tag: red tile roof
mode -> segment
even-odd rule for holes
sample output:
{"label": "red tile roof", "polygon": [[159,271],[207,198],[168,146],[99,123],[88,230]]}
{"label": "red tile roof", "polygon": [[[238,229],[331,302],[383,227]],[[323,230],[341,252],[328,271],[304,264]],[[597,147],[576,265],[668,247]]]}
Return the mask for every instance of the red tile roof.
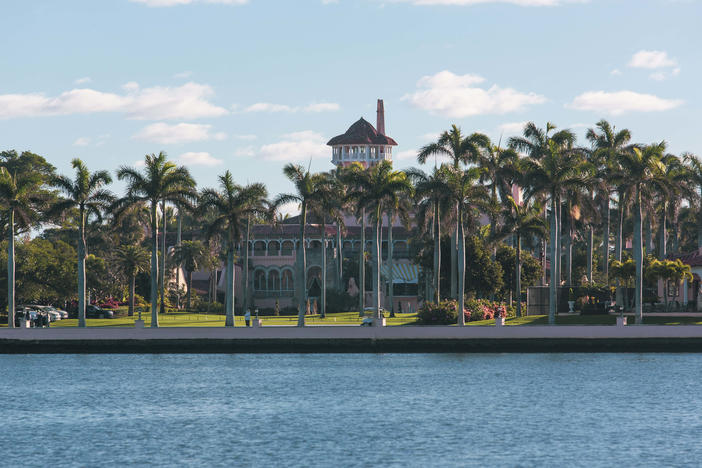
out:
{"label": "red tile roof", "polygon": [[326,144],[330,146],[337,145],[355,144],[362,145],[384,145],[397,146],[395,140],[377,131],[369,122],[362,118],[350,126],[348,130],[343,134],[334,137]]}

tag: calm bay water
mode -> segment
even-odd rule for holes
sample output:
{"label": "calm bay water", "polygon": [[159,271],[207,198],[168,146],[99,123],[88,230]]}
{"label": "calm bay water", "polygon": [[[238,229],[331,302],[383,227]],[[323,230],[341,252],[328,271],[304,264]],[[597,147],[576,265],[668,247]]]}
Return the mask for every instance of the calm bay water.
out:
{"label": "calm bay water", "polygon": [[501,355],[34,355],[0,356],[1,466],[197,465],[202,466],[613,466],[677,466],[702,464],[702,390],[702,355],[674,354],[551,354]]}

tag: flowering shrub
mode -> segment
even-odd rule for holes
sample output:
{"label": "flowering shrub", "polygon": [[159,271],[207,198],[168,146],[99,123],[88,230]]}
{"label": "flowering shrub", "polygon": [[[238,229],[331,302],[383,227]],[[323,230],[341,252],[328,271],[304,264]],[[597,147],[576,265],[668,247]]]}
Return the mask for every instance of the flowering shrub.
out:
{"label": "flowering shrub", "polygon": [[108,298],[97,305],[101,308],[108,309],[115,309],[119,307],[119,302],[113,298]]}
{"label": "flowering shrub", "polygon": [[[437,304],[432,302],[425,302],[419,310],[418,313],[418,322],[425,325],[448,325],[457,323],[458,314],[457,313],[458,305],[456,300],[446,300]],[[464,309],[465,320],[470,322],[470,312],[466,309]]]}
{"label": "flowering shrub", "polygon": [[469,316],[471,321],[490,320],[496,317],[510,317],[515,315],[516,307],[508,307],[502,303],[490,301],[485,299],[470,299],[466,301],[467,321]]}

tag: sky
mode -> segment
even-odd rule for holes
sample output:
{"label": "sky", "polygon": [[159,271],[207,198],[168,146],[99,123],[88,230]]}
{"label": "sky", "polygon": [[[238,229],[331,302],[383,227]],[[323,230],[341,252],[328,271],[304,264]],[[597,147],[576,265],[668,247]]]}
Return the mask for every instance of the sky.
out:
{"label": "sky", "polygon": [[[575,131],[583,145],[585,131],[603,117],[619,128],[630,128],[635,142],[647,143],[667,140],[670,152],[702,154],[701,121],[702,31],[702,0],[105,0],[7,0],[0,2],[3,33],[0,37],[0,149],[28,150],[43,155],[62,173],[71,174],[70,160],[81,157],[91,170],[138,166],[146,154],[166,151],[171,159],[188,167],[201,188],[217,185],[217,176],[228,169],[239,183],[265,182],[271,195],[293,190],[281,171],[286,162],[301,163],[316,171],[332,169],[328,140],[344,131],[361,116],[375,125],[376,99],[385,99],[386,133],[398,141],[393,164],[399,169],[416,166],[416,150],[456,123],[465,132],[484,132],[496,142],[519,133],[524,122],[533,121],[543,127],[548,122]],[[116,181],[111,188],[119,195],[125,186]]]}

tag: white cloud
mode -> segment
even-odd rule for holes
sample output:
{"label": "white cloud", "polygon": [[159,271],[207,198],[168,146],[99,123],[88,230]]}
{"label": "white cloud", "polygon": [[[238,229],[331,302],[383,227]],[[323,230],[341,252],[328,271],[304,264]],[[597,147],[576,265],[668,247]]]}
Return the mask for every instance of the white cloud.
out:
{"label": "white cloud", "polygon": [[309,112],[317,112],[336,111],[340,109],[339,103],[332,103],[323,102],[319,103],[310,104],[304,107],[302,111]]}
{"label": "white cloud", "polygon": [[501,132],[510,135],[521,135],[525,126],[527,122],[523,121],[521,122],[511,122],[502,124],[498,128]]}
{"label": "white cloud", "polygon": [[634,54],[628,64],[629,67],[651,69],[673,67],[677,65],[677,61],[669,57],[665,51],[641,50]]}
{"label": "white cloud", "polygon": [[622,75],[622,72],[618,69],[613,69],[610,73],[610,75],[614,76],[618,76]]}
{"label": "white cloud", "polygon": [[482,77],[470,74],[464,75],[457,75],[445,70],[434,75],[422,77],[418,82],[417,87],[424,88],[413,93],[404,95],[401,100],[406,100],[416,107],[451,118],[459,118],[478,115],[493,114],[503,114],[523,110],[528,106],[542,103],[546,101],[546,97],[533,93],[523,93],[510,88],[502,88],[494,84],[487,89],[473,86],[484,81]]}
{"label": "white cloud", "polygon": [[425,141],[437,141],[441,134],[441,132],[429,132],[431,133],[426,133],[420,136],[421,139]]}
{"label": "white cloud", "polygon": [[255,150],[253,146],[249,145],[235,150],[234,155],[238,157],[253,157],[255,154]]}
{"label": "white cloud", "polygon": [[0,119],[6,118],[84,114],[107,112],[121,112],[133,119],[147,119],[151,120],[217,117],[228,113],[226,109],[216,106],[208,100],[214,93],[210,86],[191,82],[177,87],[153,87],[141,89],[137,83],[131,81],[123,86],[126,94],[119,94],[99,91],[92,89],[72,89],[52,98],[40,93],[12,94],[0,94]]}
{"label": "white cloud", "polygon": [[295,108],[287,105],[259,102],[261,103],[256,103],[249,106],[244,109],[244,112],[294,112]]}
{"label": "white cloud", "polygon": [[141,168],[145,167],[145,161],[143,160],[136,160],[133,165],[137,168]]}
{"label": "white cloud", "polygon": [[394,0],[398,2],[412,3],[416,5],[441,5],[464,6],[470,6],[482,4],[510,4],[518,6],[529,7],[559,6],[564,4],[575,3],[588,3],[589,0]]}
{"label": "white cloud", "polygon": [[[326,102],[314,103],[301,107],[282,104],[277,104],[265,102],[260,102],[250,105],[242,110],[245,112],[286,112],[291,113],[300,111],[305,112],[318,112],[337,111],[341,107],[336,103]],[[232,106],[233,111],[239,107],[236,104]]]}
{"label": "white cloud", "polygon": [[238,5],[246,4],[249,0],[129,0],[134,3],[140,3],[150,7],[168,7],[193,4],[198,3],[215,4]]}
{"label": "white cloud", "polygon": [[236,139],[240,140],[244,140],[249,141],[254,140],[258,137],[256,135],[252,134],[240,134],[238,135],[237,135],[232,136]]}
{"label": "white cloud", "polygon": [[73,146],[87,146],[89,145],[91,140],[90,139],[89,137],[79,137],[73,142]]}
{"label": "white cloud", "polygon": [[656,81],[663,81],[672,77],[677,77],[680,73],[680,67],[675,68],[669,72],[665,71],[658,71],[651,74],[649,78]]}
{"label": "white cloud", "polygon": [[404,150],[406,151],[402,151],[395,153],[393,153],[393,160],[395,161],[399,161],[416,160],[418,152],[420,151],[416,150]]}
{"label": "white cloud", "polygon": [[202,124],[181,123],[170,125],[162,122],[158,122],[145,127],[131,138],[135,139],[147,141],[163,144],[179,144],[198,141],[217,140],[222,140],[226,138],[226,134],[222,133],[211,134],[212,125]]}
{"label": "white cloud", "polygon": [[310,159],[325,158],[331,159],[331,150],[326,144],[325,138],[320,134],[310,130],[286,134],[282,136],[282,140],[278,142],[261,146],[259,152],[264,159],[272,161],[306,161]]}
{"label": "white cloud", "polygon": [[288,215],[292,217],[300,214],[300,207],[299,203],[293,202],[289,202],[278,207],[278,212],[283,215]]}
{"label": "white cloud", "polygon": [[82,77],[75,80],[74,79],[74,84],[78,85],[83,84],[89,83],[93,80],[91,78],[86,76],[87,77]]}
{"label": "white cloud", "polygon": [[682,105],[684,101],[676,99],[665,99],[652,95],[625,90],[616,92],[594,91],[585,92],[574,98],[574,100],[565,106],[575,109],[597,112],[602,112],[613,115],[619,115],[628,112],[647,112],[664,111],[672,109]]}
{"label": "white cloud", "polygon": [[206,166],[211,167],[221,165],[223,161],[212,156],[207,152],[187,152],[182,154],[178,158],[178,162],[182,164],[194,166],[196,165],[201,166]]}

